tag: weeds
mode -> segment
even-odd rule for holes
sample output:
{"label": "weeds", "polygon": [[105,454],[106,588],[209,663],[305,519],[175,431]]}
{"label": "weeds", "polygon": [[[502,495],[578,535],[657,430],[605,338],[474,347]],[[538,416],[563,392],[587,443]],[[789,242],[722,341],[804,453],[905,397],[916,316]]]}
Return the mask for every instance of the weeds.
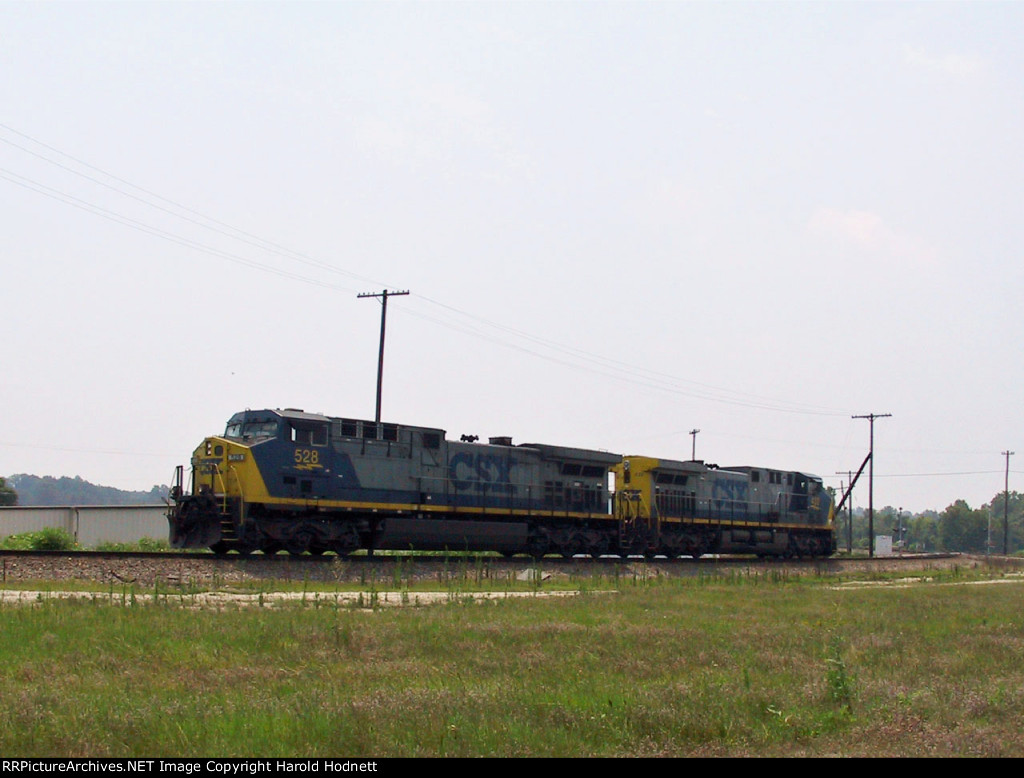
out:
{"label": "weeds", "polygon": [[842,641],[836,636],[832,636],[826,660],[826,683],[828,691],[829,699],[847,713],[853,714],[854,686],[852,677],[842,654]]}
{"label": "weeds", "polygon": [[170,543],[165,539],[142,538],[138,541],[133,543],[127,543],[108,541],[98,543],[95,547],[95,551],[112,552],[131,552],[135,551],[146,552],[165,552],[170,550]]}
{"label": "weeds", "polygon": [[[0,550],[76,550],[80,549],[72,534],[62,528],[50,527],[38,531],[15,534],[0,538]],[[165,539],[143,538],[136,542],[128,543],[105,541],[96,544],[92,550],[104,552],[158,552],[170,550],[169,542]]]}

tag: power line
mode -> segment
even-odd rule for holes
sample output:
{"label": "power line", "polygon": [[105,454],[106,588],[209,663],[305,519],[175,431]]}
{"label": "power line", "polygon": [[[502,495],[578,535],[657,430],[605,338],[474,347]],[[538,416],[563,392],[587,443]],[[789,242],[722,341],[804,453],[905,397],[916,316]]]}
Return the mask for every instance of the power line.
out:
{"label": "power line", "polygon": [[[592,368],[586,368],[605,377],[618,377],[629,382],[704,400],[779,412],[807,415],[846,417],[846,413],[840,410],[764,397],[685,379],[558,343],[506,325],[502,325],[418,294],[417,298],[476,321],[489,327],[509,334],[571,358],[593,363],[601,368],[625,374],[620,376]],[[579,368],[578,364],[542,354],[521,346],[510,346],[518,350],[541,356],[551,361]],[[505,345],[509,345],[477,330],[472,330],[474,335]],[[428,317],[422,314],[406,311],[408,315]],[[682,385],[697,387],[697,389],[686,389]]]}
{"label": "power line", "polygon": [[[98,167],[65,153],[7,125],[0,123],[0,127],[18,135],[82,166],[183,212],[178,213],[171,209],[134,194],[33,151],[0,136],[0,141],[70,173],[176,218],[252,246],[305,264],[367,282],[377,283],[365,277],[315,259],[200,212],[137,185]],[[199,219],[193,218],[182,214],[191,214]]]}
{"label": "power line", "polygon": [[178,456],[178,454],[168,454],[150,451],[136,451],[73,447],[33,444],[29,443],[7,442],[0,441],[0,447],[9,447],[21,449],[78,453],[99,454],[104,455],[154,457],[158,458],[172,456]]}
{"label": "power line", "polygon": [[94,204],[22,176],[0,167],[0,178],[43,195],[130,228],[206,254],[224,259],[228,261],[282,277],[321,287],[347,291],[344,287],[310,278],[206,245],[161,229]]}
{"label": "power line", "polygon": [[[426,298],[418,297],[462,315],[527,340],[538,343],[545,347],[606,368],[602,370],[559,358],[485,334],[481,331],[414,311],[407,313],[494,343],[577,369],[585,369],[603,376],[703,400],[770,411],[816,415],[841,415],[838,411],[832,412],[769,404],[767,400],[757,402],[683,389],[670,382],[683,380],[561,345],[551,341],[546,341],[510,327],[505,327]],[[286,278],[329,289],[352,292],[350,288],[308,277],[231,253],[167,231],[89,202],[0,167],[0,177],[22,187],[130,228],[209,255]],[[621,375],[606,370],[618,371]],[[718,388],[722,392],[730,391]]]}
{"label": "power line", "polygon": [[[881,479],[890,478],[934,477],[966,476],[981,475],[987,475],[1001,473],[1001,470],[986,470],[984,471],[968,471],[946,472],[920,473],[893,473],[879,474],[877,477]],[[1015,473],[1020,471],[1010,471]]]}
{"label": "power line", "polygon": [[[681,378],[568,346],[489,320],[421,295],[415,295],[419,299],[474,323],[469,325],[408,309],[403,312],[441,326],[574,369],[588,371],[604,377],[700,400],[775,412],[828,416],[846,415],[831,409],[763,397]],[[252,247],[319,269],[363,280],[368,278],[315,259],[209,216],[135,184],[48,145],[5,124],[0,127],[75,163],[145,195],[141,197],[4,138],[0,139],[10,146],[72,174],[183,221]],[[303,283],[339,291],[353,291],[348,288],[306,276],[208,245],[124,215],[53,188],[5,169],[0,169],[0,176],[10,182],[121,225],[208,255]],[[880,478],[935,477],[986,474],[994,471],[969,471],[952,473],[883,474]],[[532,344],[550,353],[509,341],[508,337]],[[497,337],[482,330],[481,325],[501,334]],[[695,435],[691,453],[695,458]],[[383,372],[380,358],[377,372]],[[378,375],[378,394],[381,381]]]}
{"label": "power line", "polygon": [[[420,295],[425,301],[513,336],[586,362],[593,362],[607,369],[623,371],[627,374],[625,380],[704,400],[779,412],[815,415],[846,415],[841,411],[757,396],[669,376],[549,341],[514,328],[498,324]],[[9,145],[61,169],[170,215],[229,238],[304,264],[366,281],[370,279],[317,260],[223,222],[135,184],[60,150],[1,122],[0,127],[76,164],[145,195],[140,197],[5,138],[0,139]],[[32,181],[39,192],[125,225],[204,252],[307,283],[350,291],[221,251],[142,223]],[[542,356],[535,351],[490,338],[478,330],[460,330],[536,356]],[[431,320],[440,325],[459,330],[457,325],[408,310],[411,315]],[[680,382],[703,388],[708,392],[680,389]],[[174,211],[150,200],[156,200],[201,220]],[[579,364],[546,357],[550,360],[578,368]],[[641,373],[647,376],[646,381],[636,379]]]}
{"label": "power line", "polygon": [[[631,383],[702,400],[769,411],[808,415],[838,416],[847,414],[839,410],[763,397],[683,379],[563,345],[520,330],[490,321],[423,296],[417,296],[422,300],[519,340],[528,342],[557,354],[568,356],[566,360],[488,335],[475,326],[470,328],[415,311],[405,311],[411,315],[551,361]],[[314,259],[199,212],[137,185],[42,142],[5,124],[0,124],[2,128],[76,164],[144,195],[139,196],[2,137],[4,143],[68,172],[179,219],[245,244],[310,266],[366,281],[371,280]],[[31,180],[10,171],[4,171],[8,181],[129,227],[201,252],[246,266],[314,285],[344,291],[352,290],[278,268],[216,248],[144,223]],[[588,367],[587,362],[600,368]]]}

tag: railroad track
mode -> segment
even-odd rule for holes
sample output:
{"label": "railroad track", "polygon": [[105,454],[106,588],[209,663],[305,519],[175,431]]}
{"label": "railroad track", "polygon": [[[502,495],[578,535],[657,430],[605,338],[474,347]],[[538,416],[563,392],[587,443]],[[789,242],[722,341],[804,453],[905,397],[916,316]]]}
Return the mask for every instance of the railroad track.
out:
{"label": "railroad track", "polygon": [[109,558],[114,559],[157,559],[216,558],[213,554],[190,552],[105,551],[85,550],[31,550],[20,549],[16,550],[0,550],[0,559],[4,558],[15,559],[19,558],[30,559],[36,558],[43,559],[52,559],[57,557],[93,559]]}
{"label": "railroad track", "polygon": [[242,555],[233,553],[220,555],[202,551],[133,551],[73,550],[0,550],[0,559],[51,559],[55,558],[109,560],[143,559],[153,561],[187,560],[214,563],[250,564],[334,564],[339,563],[391,565],[411,562],[430,564],[509,564],[515,566],[534,564],[566,564],[579,566],[588,565],[645,563],[675,565],[755,565],[767,567],[793,565],[861,565],[909,564],[966,556],[958,553],[936,553],[908,554],[869,558],[840,556],[796,559],[774,558],[757,558],[747,555],[706,555],[699,558],[655,556],[621,556],[609,555],[593,558],[587,555],[578,555],[568,559],[554,554],[537,560],[525,555],[507,558],[499,555],[463,553],[447,554],[436,552],[378,552],[374,554],[359,553],[343,557],[332,554],[315,555],[267,554],[257,553]]}
{"label": "railroad track", "polygon": [[[768,558],[755,558],[748,555],[706,555],[700,558],[632,555],[628,556],[607,555],[596,558],[583,554],[568,558],[552,554],[537,561],[526,555],[511,557],[485,553],[397,552],[358,553],[343,557],[329,553],[321,555],[293,555],[285,553],[271,554],[255,553],[244,555],[232,553],[223,554],[201,551],[114,551],[92,550],[0,550],[0,558],[49,559],[58,558],[101,559],[195,560],[241,564],[332,564],[342,562],[357,564],[398,564],[412,560],[428,564],[479,563],[509,563],[513,565],[559,563],[581,565],[653,563],[675,565],[756,564],[769,565],[844,561],[844,557],[798,559]],[[947,555],[906,555],[906,559],[934,558]],[[891,561],[900,557],[886,557]]]}
{"label": "railroad track", "polygon": [[690,576],[744,572],[784,572],[788,574],[842,574],[866,571],[915,570],[970,563],[968,558],[953,554],[909,555],[901,557],[851,558],[843,557],[809,560],[758,559],[749,557],[656,558],[628,557],[575,558],[547,557],[538,561],[525,556],[509,558],[478,555],[375,554],[340,557],[333,555],[223,555],[195,552],[28,551],[0,551],[0,584],[21,581],[84,581],[148,585],[222,582],[303,580],[352,584],[402,580],[452,579],[460,576],[503,581],[532,569],[550,577],[643,575]]}

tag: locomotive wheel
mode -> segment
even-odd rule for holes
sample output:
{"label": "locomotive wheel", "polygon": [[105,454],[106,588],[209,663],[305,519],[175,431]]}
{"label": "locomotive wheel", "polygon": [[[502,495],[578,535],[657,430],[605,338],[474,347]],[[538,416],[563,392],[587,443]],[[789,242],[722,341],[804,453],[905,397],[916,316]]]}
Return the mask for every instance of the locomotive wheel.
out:
{"label": "locomotive wheel", "polygon": [[308,526],[300,526],[292,535],[285,540],[284,548],[290,555],[301,555],[311,548],[314,542],[314,532]]}
{"label": "locomotive wheel", "polygon": [[531,533],[527,541],[527,553],[536,560],[543,558],[550,551],[551,543],[548,534],[543,529],[539,529],[535,534]]}
{"label": "locomotive wheel", "polygon": [[704,533],[687,537],[686,549],[683,553],[689,555],[694,559],[698,559],[702,556],[711,552],[713,543],[711,537]]}
{"label": "locomotive wheel", "polygon": [[350,523],[341,528],[337,538],[331,543],[330,550],[333,550],[339,557],[343,557],[347,556],[354,551],[362,547],[362,540],[356,528]]}
{"label": "locomotive wheel", "polygon": [[588,541],[584,553],[596,559],[603,555],[610,553],[612,542],[608,535],[602,531],[591,531],[588,535]]}
{"label": "locomotive wheel", "polygon": [[226,555],[230,549],[227,543],[223,541],[219,541],[213,544],[209,547],[212,552],[217,555],[220,556]]}

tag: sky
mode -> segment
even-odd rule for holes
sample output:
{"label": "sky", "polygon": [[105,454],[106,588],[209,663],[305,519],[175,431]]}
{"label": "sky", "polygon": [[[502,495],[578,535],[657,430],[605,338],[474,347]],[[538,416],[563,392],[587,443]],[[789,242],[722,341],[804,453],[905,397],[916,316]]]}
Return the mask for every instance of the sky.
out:
{"label": "sky", "polygon": [[[381,305],[365,293],[410,291],[388,300],[382,419],[471,434],[667,458],[805,471],[839,489],[860,466],[874,437],[873,506],[940,511],[959,498],[978,508],[1004,489],[1024,491],[1022,316],[1024,220],[1024,2],[12,2],[0,2],[0,474],[71,476],[127,490],[168,483],[198,444],[242,408],[296,408],[349,418],[374,418]],[[866,473],[852,498],[858,508],[869,503]]]}

